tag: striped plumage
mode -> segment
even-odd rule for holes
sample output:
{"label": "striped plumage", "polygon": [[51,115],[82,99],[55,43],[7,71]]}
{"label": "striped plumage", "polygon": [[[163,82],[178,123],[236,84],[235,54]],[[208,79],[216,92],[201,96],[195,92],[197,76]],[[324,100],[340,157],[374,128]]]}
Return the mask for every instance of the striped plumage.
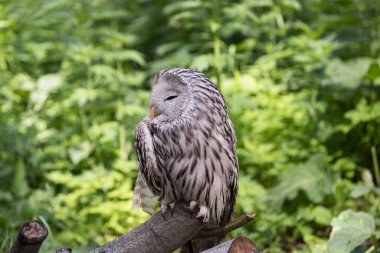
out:
{"label": "striped plumage", "polygon": [[154,212],[154,195],[147,184],[143,177],[142,177],[140,172],[139,171],[136,181],[134,191],[133,205],[132,203],[133,208],[141,207],[146,213],[153,214]]}
{"label": "striped plumage", "polygon": [[[211,227],[215,227],[228,223],[233,216],[238,189],[238,163],[236,153],[236,140],[233,125],[228,117],[225,102],[218,88],[202,73],[189,69],[174,68],[162,71],[158,73],[153,85],[150,103],[150,114],[139,123],[136,129],[135,142],[138,158],[140,175],[135,190],[137,204],[142,197],[148,200],[151,192],[158,197],[162,213],[180,202],[185,202],[192,206],[196,205],[199,209],[198,216]],[[218,244],[221,238],[205,239],[192,242],[192,252],[198,252]],[[140,193],[144,182],[149,187],[144,194]],[[150,206],[141,201],[140,205]]]}

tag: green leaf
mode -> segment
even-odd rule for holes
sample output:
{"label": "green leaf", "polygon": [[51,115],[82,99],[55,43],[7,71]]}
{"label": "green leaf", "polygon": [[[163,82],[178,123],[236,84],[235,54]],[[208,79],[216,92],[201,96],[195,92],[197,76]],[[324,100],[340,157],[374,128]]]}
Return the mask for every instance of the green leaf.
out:
{"label": "green leaf", "polygon": [[0,20],[0,28],[7,28],[11,26],[12,25],[12,21],[8,20]]}
{"label": "green leaf", "polygon": [[13,199],[12,194],[11,194],[8,192],[0,192],[0,201],[12,201]]}
{"label": "green leaf", "polygon": [[350,120],[351,122],[352,123],[342,130],[346,132],[350,130],[355,126],[361,123],[365,123],[370,121],[379,119],[380,117],[380,102],[376,102],[372,104],[368,104],[368,103],[364,98],[360,100],[360,102],[355,106],[357,107],[353,110],[347,111],[344,115],[345,118]]}
{"label": "green leaf", "polygon": [[95,53],[96,57],[103,59],[108,62],[127,61],[135,62],[141,66],[145,66],[146,63],[143,56],[144,55],[139,52],[134,50],[124,49],[126,50],[123,50],[112,52],[101,50],[95,50]]}
{"label": "green leaf", "polygon": [[364,242],[367,238],[368,239],[375,230],[375,223],[374,218],[370,215],[366,213],[362,212],[355,212],[351,210],[347,210],[342,212],[338,217],[333,219],[331,223],[332,227],[332,231],[329,239],[327,248],[329,253],[348,253]]}
{"label": "green leaf", "polygon": [[62,84],[62,80],[60,75],[58,74],[49,74],[40,77],[37,82],[37,89],[31,93],[30,99],[33,104],[34,104],[34,108],[32,108],[36,111],[39,111],[42,107],[47,99],[50,92],[59,88]]}
{"label": "green leaf", "polygon": [[378,62],[372,62],[366,74],[366,77],[371,80],[373,81],[377,79],[380,75],[380,67]]}
{"label": "green leaf", "polygon": [[13,87],[18,89],[27,91],[31,91],[34,89],[35,89],[36,84],[35,83],[31,78],[31,77],[25,74],[20,73],[20,74],[15,75],[10,82],[10,86],[14,86]]}
{"label": "green leaf", "polygon": [[46,74],[48,75],[41,76],[37,81],[37,88],[39,91],[43,91],[48,93],[59,88],[62,84],[62,80],[60,75],[58,74]]}
{"label": "green leaf", "polygon": [[69,149],[69,155],[72,162],[76,165],[84,159],[88,157],[92,149],[92,144],[87,141],[86,141]]}
{"label": "green leaf", "polygon": [[280,184],[274,187],[268,191],[267,200],[271,203],[274,208],[280,208],[285,200],[291,200],[298,196],[299,191],[304,191],[309,200],[315,203],[320,203],[326,194],[331,194],[335,177],[326,171],[323,164],[324,160],[324,155],[318,154],[313,156],[305,163],[291,169],[280,177]]}
{"label": "green leaf", "polygon": [[180,2],[175,2],[168,5],[162,10],[164,14],[169,14],[171,15],[181,11],[186,10],[197,8],[202,3],[199,1],[178,1]]}
{"label": "green leaf", "polygon": [[316,222],[321,225],[328,225],[330,222],[332,218],[332,215],[331,210],[325,207],[321,206],[316,206],[312,211],[312,215],[314,218],[315,222]]}
{"label": "green leaf", "polygon": [[215,57],[211,54],[207,54],[205,55],[200,55],[195,58],[192,63],[190,67],[198,70],[201,71],[207,70],[215,61]]}
{"label": "green leaf", "polygon": [[367,186],[368,185],[359,184],[355,186],[350,195],[350,197],[354,198],[358,198],[363,196],[370,192],[371,191],[371,187]]}
{"label": "green leaf", "polygon": [[323,244],[315,244],[317,245],[313,245],[312,252],[313,253],[327,253],[327,245]]}
{"label": "green leaf", "polygon": [[351,88],[355,88],[360,85],[363,78],[366,75],[372,60],[371,58],[358,58],[351,60],[345,62],[339,59],[334,59],[327,64],[326,70],[326,74],[328,77],[327,84],[337,85],[342,87]]}

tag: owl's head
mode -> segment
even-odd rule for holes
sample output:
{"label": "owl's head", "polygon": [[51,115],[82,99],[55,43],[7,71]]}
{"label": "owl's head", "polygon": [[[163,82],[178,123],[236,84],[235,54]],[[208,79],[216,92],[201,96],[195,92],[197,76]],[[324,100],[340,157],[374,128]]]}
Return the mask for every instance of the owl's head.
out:
{"label": "owl's head", "polygon": [[192,98],[189,85],[185,81],[183,78],[176,74],[170,72],[170,71],[162,71],[157,74],[153,84],[150,101],[150,117],[153,123],[171,123],[184,117],[188,113],[191,103]]}

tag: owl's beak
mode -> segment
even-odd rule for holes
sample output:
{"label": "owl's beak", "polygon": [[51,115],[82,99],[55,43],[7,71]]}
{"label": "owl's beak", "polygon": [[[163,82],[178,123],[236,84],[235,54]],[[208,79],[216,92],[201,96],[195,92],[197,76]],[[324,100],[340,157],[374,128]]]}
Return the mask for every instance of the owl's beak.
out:
{"label": "owl's beak", "polygon": [[150,116],[152,120],[155,116],[157,116],[156,110],[154,106],[152,106],[150,112]]}

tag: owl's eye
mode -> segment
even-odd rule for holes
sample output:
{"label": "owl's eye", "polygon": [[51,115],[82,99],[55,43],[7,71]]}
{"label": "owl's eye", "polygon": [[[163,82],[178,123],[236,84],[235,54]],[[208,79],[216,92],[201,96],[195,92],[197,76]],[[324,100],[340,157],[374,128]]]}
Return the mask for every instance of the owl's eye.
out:
{"label": "owl's eye", "polygon": [[178,96],[174,95],[173,95],[166,97],[165,100],[166,101],[172,100],[176,98]]}

